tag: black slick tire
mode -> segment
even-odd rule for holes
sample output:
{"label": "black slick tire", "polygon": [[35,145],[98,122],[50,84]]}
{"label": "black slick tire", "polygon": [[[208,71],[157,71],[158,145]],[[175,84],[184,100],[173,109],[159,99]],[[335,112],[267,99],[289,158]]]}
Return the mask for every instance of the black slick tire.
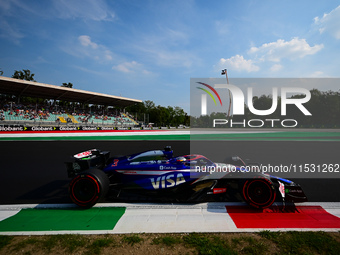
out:
{"label": "black slick tire", "polygon": [[81,173],[73,178],[69,186],[69,194],[72,201],[79,206],[85,208],[90,208],[106,196],[109,188],[109,179],[105,173],[101,170],[97,169],[91,169]]}
{"label": "black slick tire", "polygon": [[250,205],[256,208],[262,209],[271,206],[274,202],[276,198],[276,193],[275,188],[273,184],[270,179],[258,177],[256,178],[252,178],[245,181],[242,190],[242,194],[245,201]]}

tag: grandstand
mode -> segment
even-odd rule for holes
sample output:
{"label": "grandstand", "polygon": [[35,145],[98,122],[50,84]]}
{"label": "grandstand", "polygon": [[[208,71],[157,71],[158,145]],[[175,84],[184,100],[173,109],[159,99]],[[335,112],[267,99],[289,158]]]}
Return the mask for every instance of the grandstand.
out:
{"label": "grandstand", "polygon": [[[130,127],[138,125],[132,115],[124,112],[125,107],[133,104],[143,102],[140,100],[127,98],[75,89],[52,85],[4,77],[0,77],[0,94],[12,96],[16,96],[17,102],[7,99],[3,99],[0,103],[0,124],[21,125],[107,125],[117,127]],[[41,98],[49,101],[44,105],[19,103],[21,97],[26,97]],[[71,110],[66,107],[60,107],[55,103],[62,100],[68,102],[79,103],[77,108],[73,106]],[[101,110],[96,109],[92,110],[84,109],[84,104],[89,105],[99,105]],[[108,106],[114,106],[110,110]]]}
{"label": "grandstand", "polygon": [[12,111],[8,110],[0,110],[0,114],[3,116],[2,120],[0,124],[19,124],[26,125],[30,124],[43,125],[58,125],[62,124],[73,125],[108,125],[120,127],[129,126],[135,126],[139,124],[130,117],[128,117],[122,112],[119,116],[115,116],[101,115],[102,116],[94,115],[90,115],[84,116],[80,113],[79,115],[75,113],[71,114],[63,113],[65,114],[57,113],[52,113],[44,114],[40,113],[36,114],[16,113]]}

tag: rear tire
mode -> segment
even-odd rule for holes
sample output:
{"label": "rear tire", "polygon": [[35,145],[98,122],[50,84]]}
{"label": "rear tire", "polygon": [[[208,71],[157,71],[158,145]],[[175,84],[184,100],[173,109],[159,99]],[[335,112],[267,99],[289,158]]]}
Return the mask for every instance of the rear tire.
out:
{"label": "rear tire", "polygon": [[242,192],[244,200],[250,205],[256,208],[266,208],[272,205],[274,202],[276,198],[276,193],[275,188],[273,184],[269,179],[265,178],[257,177],[258,178],[254,178],[246,180],[243,186]]}
{"label": "rear tire", "polygon": [[85,208],[90,208],[106,196],[109,188],[109,179],[105,173],[101,170],[97,169],[91,169],[84,172],[74,177],[71,182],[69,186],[69,194],[72,201],[79,206]]}

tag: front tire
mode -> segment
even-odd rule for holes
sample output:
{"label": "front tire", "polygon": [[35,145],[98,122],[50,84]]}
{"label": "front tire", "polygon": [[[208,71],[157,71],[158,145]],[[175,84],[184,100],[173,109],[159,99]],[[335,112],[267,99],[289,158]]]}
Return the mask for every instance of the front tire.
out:
{"label": "front tire", "polygon": [[90,208],[106,196],[109,188],[109,180],[106,174],[102,171],[98,169],[91,169],[84,172],[74,177],[71,182],[69,186],[69,194],[72,201],[79,206],[85,208]]}
{"label": "front tire", "polygon": [[276,193],[275,188],[273,184],[269,179],[263,178],[251,178],[253,179],[246,180],[246,181],[243,186],[242,192],[244,200],[250,205],[256,208],[266,208],[272,205],[274,202],[276,198]]}

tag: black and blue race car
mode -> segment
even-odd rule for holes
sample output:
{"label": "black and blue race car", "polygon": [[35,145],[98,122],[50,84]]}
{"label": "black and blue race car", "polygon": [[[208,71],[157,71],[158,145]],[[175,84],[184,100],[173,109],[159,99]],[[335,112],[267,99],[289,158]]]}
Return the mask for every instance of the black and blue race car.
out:
{"label": "black and blue race car", "polygon": [[152,150],[125,156],[110,157],[110,152],[93,149],[73,155],[73,162],[66,162],[68,176],[72,179],[69,186],[69,194],[72,201],[80,207],[89,208],[105,198],[116,201],[144,202],[148,201],[159,202],[194,202],[230,201],[241,200],[256,208],[265,208],[270,206],[275,202],[306,202],[307,198],[301,187],[292,181],[262,173],[257,165],[248,165],[240,158],[236,156],[227,158],[223,163],[216,163],[201,155],[195,154],[179,156],[174,157],[172,149],[168,146],[162,150]]}

